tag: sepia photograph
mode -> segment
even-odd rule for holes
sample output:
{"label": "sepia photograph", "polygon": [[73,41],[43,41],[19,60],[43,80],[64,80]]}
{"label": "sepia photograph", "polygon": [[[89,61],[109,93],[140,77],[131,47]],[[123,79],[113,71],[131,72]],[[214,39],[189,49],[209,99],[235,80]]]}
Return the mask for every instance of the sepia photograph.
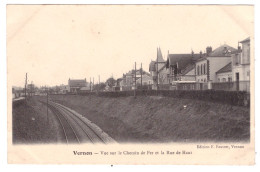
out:
{"label": "sepia photograph", "polygon": [[[252,164],[254,160],[254,19],[254,6],[250,5],[6,5],[6,32],[8,96],[8,156],[10,163],[30,163],[35,161],[17,155],[16,151],[24,151],[32,148],[28,156],[32,158],[44,156],[49,147],[53,150],[71,150],[71,156],[85,155],[85,157],[107,155],[105,150],[113,149],[105,161],[91,159],[97,163],[111,162],[133,163],[133,159],[129,161],[115,161],[111,156],[118,158],[145,155],[169,157],[182,156],[176,164]],[[42,159],[39,163],[68,163],[76,161],[64,160],[56,161],[55,158],[46,160]],[[205,157],[208,161],[187,160],[186,156]],[[160,162],[168,164],[175,163],[162,158]],[[149,157],[144,163],[154,163]],[[151,151],[159,147],[161,151]],[[217,156],[211,159],[206,156]],[[168,150],[162,150],[165,145]],[[227,157],[222,159],[218,156]]]}

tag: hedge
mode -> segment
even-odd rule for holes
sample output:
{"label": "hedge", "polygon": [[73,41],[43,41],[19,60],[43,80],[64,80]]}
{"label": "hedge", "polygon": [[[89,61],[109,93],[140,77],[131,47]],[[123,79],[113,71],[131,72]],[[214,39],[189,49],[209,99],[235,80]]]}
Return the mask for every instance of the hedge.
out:
{"label": "hedge", "polygon": [[[136,90],[136,96],[160,96],[178,98],[194,99],[212,102],[214,102],[233,105],[236,106],[248,106],[249,108],[250,102],[250,94],[246,92],[240,91],[234,91],[212,90],[158,90],[158,92],[155,90]],[[79,94],[85,96],[89,95],[93,95],[103,97],[114,97],[112,98],[121,97],[134,96],[134,91],[132,90],[131,91],[127,91],[105,92],[95,92],[81,93]]]}

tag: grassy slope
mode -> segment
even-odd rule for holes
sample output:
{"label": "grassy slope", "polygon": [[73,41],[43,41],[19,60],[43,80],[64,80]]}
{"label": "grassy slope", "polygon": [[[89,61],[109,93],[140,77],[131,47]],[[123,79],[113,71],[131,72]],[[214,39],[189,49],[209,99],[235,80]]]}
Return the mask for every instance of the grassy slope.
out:
{"label": "grassy slope", "polygon": [[[137,97],[135,100],[133,97],[111,98],[104,98],[98,97],[55,95],[57,96],[52,96],[52,99],[73,109],[85,116],[99,126],[112,137],[119,142],[163,142],[186,141],[248,141],[250,134],[250,113],[248,108],[212,103],[194,100],[156,97]],[[187,105],[187,109],[184,109],[183,105]]]}
{"label": "grassy slope", "polygon": [[13,108],[13,143],[17,144],[32,143],[55,143],[59,141],[60,139],[60,132],[59,126],[50,111],[49,112],[49,123],[47,123],[46,108],[46,106],[33,99],[29,99],[28,101],[21,104]]}

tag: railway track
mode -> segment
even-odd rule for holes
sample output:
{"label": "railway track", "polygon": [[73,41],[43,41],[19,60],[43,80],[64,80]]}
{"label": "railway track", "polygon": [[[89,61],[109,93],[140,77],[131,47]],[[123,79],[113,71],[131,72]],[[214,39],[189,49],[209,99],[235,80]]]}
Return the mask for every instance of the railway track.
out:
{"label": "railway track", "polygon": [[[64,137],[64,142],[68,144],[83,143],[91,143],[96,144],[96,143],[100,144],[115,143],[115,141],[104,132],[97,126],[87,119],[81,115],[74,111],[60,104],[50,101],[49,102],[49,106],[51,111],[55,114],[62,129]],[[45,104],[47,103],[45,102],[41,102]]]}

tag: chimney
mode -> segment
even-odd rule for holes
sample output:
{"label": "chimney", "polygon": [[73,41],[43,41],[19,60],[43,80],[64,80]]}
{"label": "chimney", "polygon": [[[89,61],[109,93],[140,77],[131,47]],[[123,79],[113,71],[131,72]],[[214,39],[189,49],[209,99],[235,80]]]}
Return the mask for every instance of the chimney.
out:
{"label": "chimney", "polygon": [[209,45],[206,49],[206,55],[208,56],[212,51],[212,47],[210,46]]}
{"label": "chimney", "polygon": [[243,51],[241,50],[241,46],[238,46],[238,52],[239,52]]}
{"label": "chimney", "polygon": [[200,51],[200,58],[202,58],[202,51]]}

